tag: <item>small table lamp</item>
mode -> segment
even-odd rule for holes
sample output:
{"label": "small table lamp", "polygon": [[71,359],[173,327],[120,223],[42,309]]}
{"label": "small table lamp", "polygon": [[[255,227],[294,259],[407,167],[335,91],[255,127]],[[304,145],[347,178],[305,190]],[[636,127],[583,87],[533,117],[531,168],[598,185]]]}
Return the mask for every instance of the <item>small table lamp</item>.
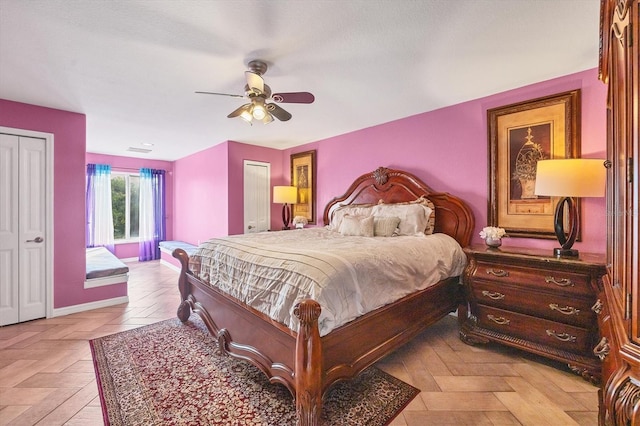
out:
{"label": "small table lamp", "polygon": [[290,209],[288,205],[297,203],[297,187],[293,186],[273,186],[273,203],[283,203],[282,217],[283,221],[283,230],[287,230],[290,229],[289,225],[291,217]]}
{"label": "small table lamp", "polygon": [[[554,249],[554,256],[559,257],[578,257],[579,251],[571,248],[576,239],[579,228],[579,219],[575,197],[601,197],[605,195],[606,171],[603,159],[581,159],[563,159],[541,160],[537,162],[535,190],[535,195],[554,196],[563,197],[556,206],[554,222],[554,230],[561,247]],[[567,209],[567,216],[570,229],[568,235],[565,234],[564,225],[564,207],[566,203]]]}

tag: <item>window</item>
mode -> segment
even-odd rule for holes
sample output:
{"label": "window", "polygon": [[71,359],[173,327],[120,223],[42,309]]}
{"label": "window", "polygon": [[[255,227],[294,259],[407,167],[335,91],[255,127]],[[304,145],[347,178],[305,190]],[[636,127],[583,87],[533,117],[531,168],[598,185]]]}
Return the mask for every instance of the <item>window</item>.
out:
{"label": "window", "polygon": [[116,241],[121,240],[137,239],[139,235],[139,177],[138,175],[113,172],[111,178],[112,206],[114,230],[114,237]]}

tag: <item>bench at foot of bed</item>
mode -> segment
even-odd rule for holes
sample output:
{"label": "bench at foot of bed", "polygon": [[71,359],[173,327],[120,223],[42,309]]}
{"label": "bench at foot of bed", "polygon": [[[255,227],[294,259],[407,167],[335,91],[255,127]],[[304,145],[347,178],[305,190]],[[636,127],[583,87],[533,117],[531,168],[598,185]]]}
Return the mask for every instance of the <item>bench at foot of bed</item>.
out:
{"label": "bench at foot of bed", "polygon": [[181,241],[161,241],[159,244],[161,255],[160,263],[166,266],[179,272],[181,267],[179,261],[172,256],[173,251],[178,248],[182,249],[190,256],[197,250],[197,246],[192,244]]}

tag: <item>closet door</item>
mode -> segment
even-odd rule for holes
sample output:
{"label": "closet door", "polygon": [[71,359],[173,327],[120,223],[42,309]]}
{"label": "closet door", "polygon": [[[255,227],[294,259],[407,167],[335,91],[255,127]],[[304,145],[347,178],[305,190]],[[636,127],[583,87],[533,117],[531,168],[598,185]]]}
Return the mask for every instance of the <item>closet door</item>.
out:
{"label": "closet door", "polygon": [[2,206],[0,210],[0,284],[0,325],[4,325],[26,321],[46,316],[46,247],[44,240],[46,233],[46,147],[44,139],[4,134],[0,134],[0,163],[2,167],[2,179],[0,185],[0,198]]}
{"label": "closet door", "polygon": [[18,197],[19,189],[18,161],[19,157],[18,142],[18,136],[0,134],[0,326],[19,322],[19,297],[18,293],[19,273],[18,253],[19,249]]}
{"label": "closet door", "polygon": [[243,187],[244,193],[244,233],[253,233],[265,231],[270,228],[270,163],[244,160],[244,183]]}

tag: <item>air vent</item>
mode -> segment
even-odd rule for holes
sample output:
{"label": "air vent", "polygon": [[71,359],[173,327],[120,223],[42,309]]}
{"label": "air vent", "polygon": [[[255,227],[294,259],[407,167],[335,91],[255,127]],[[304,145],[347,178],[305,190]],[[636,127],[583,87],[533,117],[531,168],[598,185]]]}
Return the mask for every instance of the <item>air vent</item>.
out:
{"label": "air vent", "polygon": [[133,147],[129,147],[127,150],[127,151],[141,153],[148,153],[152,151],[151,149],[141,148]]}

